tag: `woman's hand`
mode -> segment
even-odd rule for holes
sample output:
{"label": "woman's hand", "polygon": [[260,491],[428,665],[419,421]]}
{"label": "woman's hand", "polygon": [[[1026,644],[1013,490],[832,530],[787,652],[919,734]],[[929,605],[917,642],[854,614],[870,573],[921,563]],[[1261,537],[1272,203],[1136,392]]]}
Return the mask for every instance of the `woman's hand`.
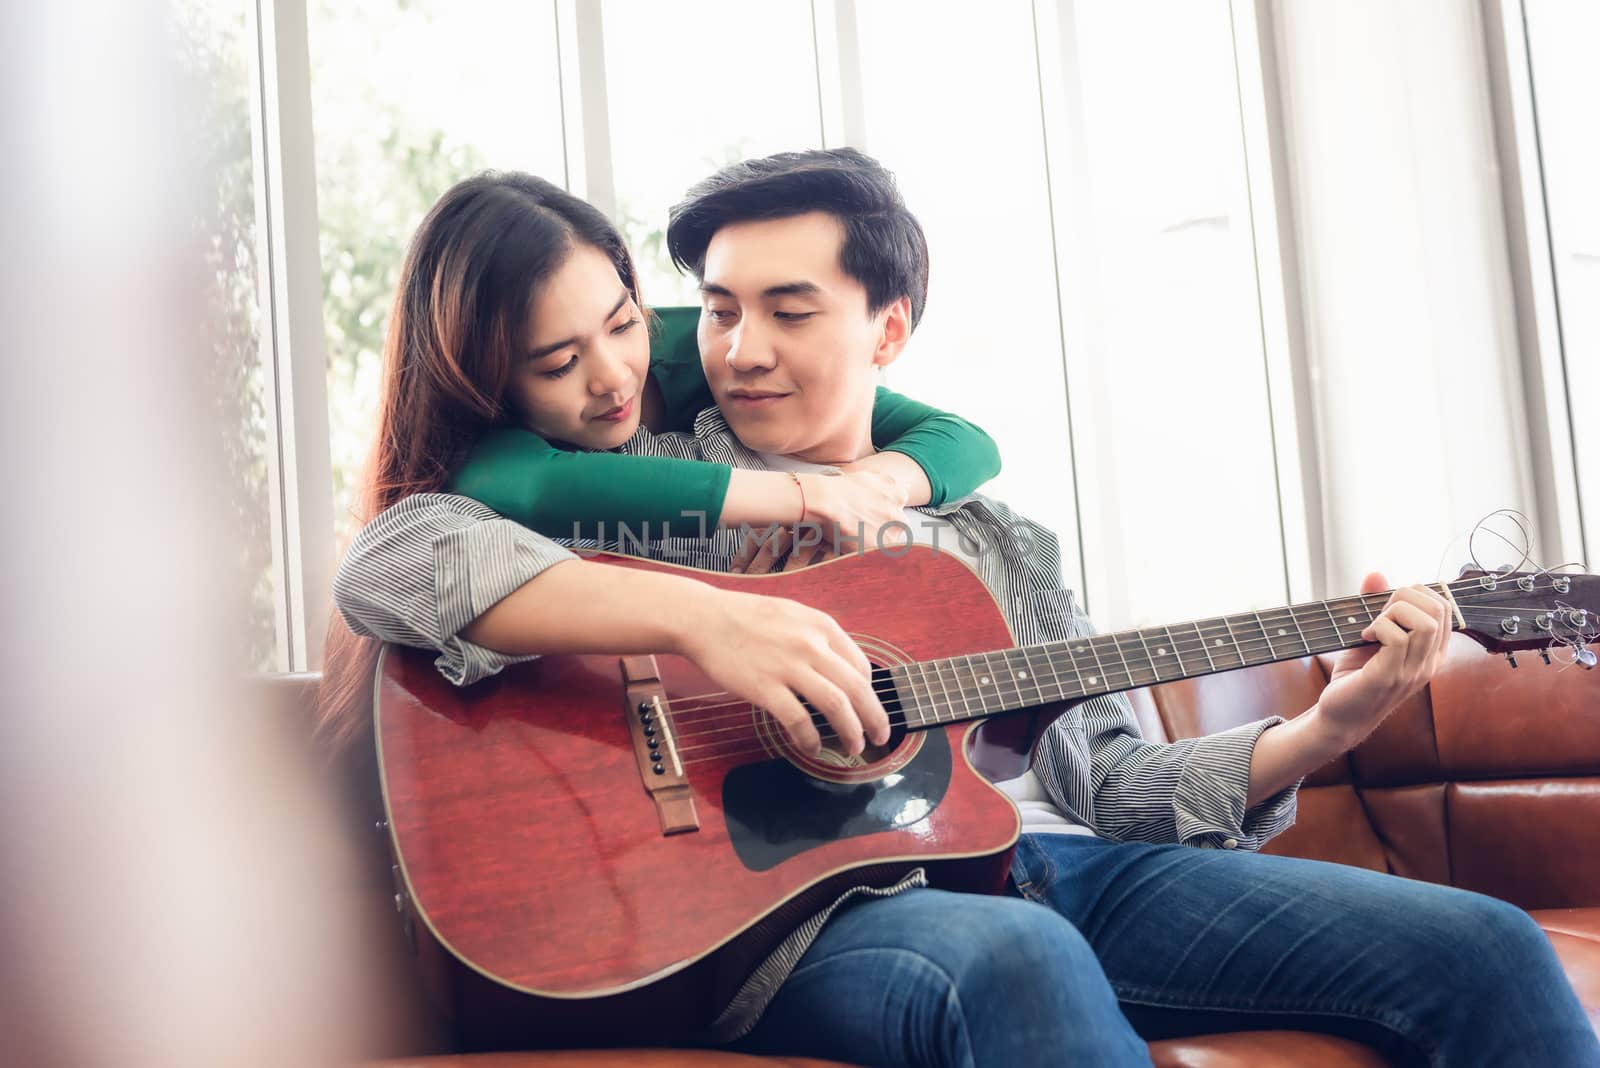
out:
{"label": "woman's hand", "polygon": [[880,745],[888,740],[890,730],[887,715],[871,684],[871,665],[857,645],[828,614],[789,600],[706,587],[686,604],[677,650],[727,691],[768,711],[781,725],[792,742],[802,751],[814,755],[822,739],[800,700],[801,696],[822,714],[839,739],[839,748],[853,756],[863,751],[864,739]]}
{"label": "woman's hand", "polygon": [[872,469],[855,469],[838,473],[809,473],[797,475],[804,498],[804,521],[796,526],[764,529],[748,537],[732,568],[738,572],[767,573],[786,552],[790,554],[783,571],[790,571],[840,555],[880,547],[897,547],[907,542],[904,528],[907,492],[903,485],[888,475]]}

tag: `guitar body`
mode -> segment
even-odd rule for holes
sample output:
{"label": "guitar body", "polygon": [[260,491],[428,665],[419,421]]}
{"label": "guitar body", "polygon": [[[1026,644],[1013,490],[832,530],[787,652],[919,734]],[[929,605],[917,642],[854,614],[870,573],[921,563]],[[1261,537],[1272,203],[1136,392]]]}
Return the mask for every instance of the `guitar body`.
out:
{"label": "guitar body", "polygon": [[[382,786],[396,860],[419,930],[442,946],[459,970],[457,1014],[478,1042],[499,1045],[658,1043],[682,1039],[707,1026],[748,975],[794,929],[852,886],[889,886],[918,866],[944,888],[993,892],[1001,889],[1020,826],[1016,809],[972,765],[972,722],[902,732],[858,766],[835,766],[795,754],[765,714],[708,694],[720,689],[681,657],[655,656],[698,829],[669,834],[646,787],[630,722],[637,714],[616,656],[547,656],[461,690],[442,679],[427,652],[389,646],[377,674],[376,725]],[[624,557],[601,557],[619,566],[686,574],[717,586],[790,598],[826,611],[882,666],[1010,647],[1014,640],[993,597],[970,569],[949,554],[916,547],[904,555],[858,554],[783,576],[720,575]],[[1037,711],[984,724],[1017,772],[1045,716]]]}

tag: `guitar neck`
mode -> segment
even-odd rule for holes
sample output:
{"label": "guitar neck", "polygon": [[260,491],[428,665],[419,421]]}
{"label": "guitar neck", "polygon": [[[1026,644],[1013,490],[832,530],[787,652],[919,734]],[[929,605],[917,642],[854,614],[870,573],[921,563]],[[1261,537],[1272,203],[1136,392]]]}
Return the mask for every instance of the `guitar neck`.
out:
{"label": "guitar neck", "polygon": [[1217,617],[1196,621],[1051,642],[985,653],[899,665],[890,670],[908,726],[915,728],[971,720],[1017,710],[1085,698],[1349,648],[1367,643],[1360,635],[1388,603],[1388,591]]}

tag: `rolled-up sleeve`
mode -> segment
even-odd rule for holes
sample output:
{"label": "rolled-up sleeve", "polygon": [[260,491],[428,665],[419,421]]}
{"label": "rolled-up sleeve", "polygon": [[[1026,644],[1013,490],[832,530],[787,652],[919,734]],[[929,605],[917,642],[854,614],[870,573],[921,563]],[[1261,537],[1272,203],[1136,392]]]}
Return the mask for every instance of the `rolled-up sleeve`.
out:
{"label": "rolled-up sleeve", "polygon": [[1255,805],[1247,807],[1251,763],[1256,742],[1266,729],[1284,721],[1274,716],[1205,736],[1164,743],[1141,738],[1132,709],[1120,696],[1086,701],[1084,711],[1094,786],[1095,828],[1120,840],[1179,842],[1193,846],[1256,849],[1295,822],[1298,782]]}
{"label": "rolled-up sleeve", "polygon": [[[1254,851],[1296,822],[1299,782],[1249,807],[1250,768],[1257,740],[1267,729],[1285,721],[1280,717],[1269,717],[1200,737],[1158,743],[1142,736],[1135,713],[1123,693],[1088,698],[1065,713],[1042,735],[1032,766],[1062,811],[1073,813],[1102,836],[1115,839]],[[1092,624],[1064,594],[1046,624],[1055,636],[1086,637],[1096,633]]]}
{"label": "rolled-up sleeve", "polygon": [[470,498],[441,494],[418,494],[393,505],[366,525],[351,543],[334,579],[334,603],[355,634],[439,652],[435,666],[455,685],[466,685],[533,657],[501,653],[472,643],[459,633],[485,611],[554,564],[576,557],[572,552],[544,536],[505,519]]}

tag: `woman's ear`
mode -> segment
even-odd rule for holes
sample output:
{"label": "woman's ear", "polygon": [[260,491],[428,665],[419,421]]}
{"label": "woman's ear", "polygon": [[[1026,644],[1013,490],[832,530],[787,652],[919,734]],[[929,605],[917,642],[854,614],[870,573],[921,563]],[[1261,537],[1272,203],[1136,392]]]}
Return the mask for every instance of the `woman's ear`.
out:
{"label": "woman's ear", "polygon": [[880,337],[873,355],[873,365],[880,369],[890,365],[897,359],[909,339],[911,332],[910,303],[909,297],[902,296],[883,309]]}

